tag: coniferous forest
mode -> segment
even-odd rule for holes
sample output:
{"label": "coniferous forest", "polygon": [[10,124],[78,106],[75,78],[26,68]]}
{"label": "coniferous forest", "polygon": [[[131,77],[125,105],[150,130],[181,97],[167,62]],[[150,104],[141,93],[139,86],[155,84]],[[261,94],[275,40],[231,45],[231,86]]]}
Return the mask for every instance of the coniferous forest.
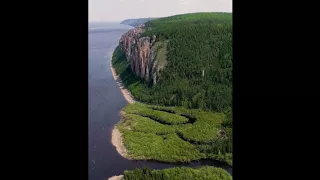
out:
{"label": "coniferous forest", "polygon": [[174,168],[170,168],[162,170],[152,170],[148,168],[138,169],[133,170],[129,171],[125,171],[124,175],[124,179],[127,180],[164,180],[168,179],[177,180],[187,179],[212,180],[232,180],[232,176],[222,169],[213,167],[203,166],[205,167],[196,168],[178,167]]}
{"label": "coniferous forest", "polygon": [[[194,13],[190,14],[180,15],[153,20],[145,23],[145,31],[141,36],[148,36],[157,35],[157,41],[163,41],[168,40],[166,59],[168,63],[162,71],[156,85],[145,82],[134,75],[122,51],[118,47],[113,57],[113,62],[117,72],[127,87],[136,98],[141,101],[152,104],[175,106],[183,106],[189,108],[197,108],[207,110],[214,110],[220,112],[231,110],[232,100],[232,13]],[[122,66],[119,70],[118,66]]]}
{"label": "coniferous forest", "polygon": [[[151,81],[147,82],[137,76],[133,73],[124,53],[119,46],[115,49],[112,59],[112,64],[126,87],[137,100],[148,105],[142,105],[137,103],[128,106],[122,111],[126,113],[126,119],[122,121],[118,127],[123,133],[125,145],[133,157],[147,158],[167,162],[188,162],[201,159],[213,159],[226,162],[232,166],[232,70],[232,13],[192,13],[156,19],[145,23],[144,31],[140,37],[156,35],[156,42],[166,43],[165,56],[166,66],[159,72],[156,85]],[[197,169],[191,168],[173,168],[162,170],[139,169],[125,172],[123,179],[233,179],[226,171],[215,167],[202,167]],[[194,120],[185,118],[189,111],[194,116]],[[174,144],[177,148],[171,148]]]}

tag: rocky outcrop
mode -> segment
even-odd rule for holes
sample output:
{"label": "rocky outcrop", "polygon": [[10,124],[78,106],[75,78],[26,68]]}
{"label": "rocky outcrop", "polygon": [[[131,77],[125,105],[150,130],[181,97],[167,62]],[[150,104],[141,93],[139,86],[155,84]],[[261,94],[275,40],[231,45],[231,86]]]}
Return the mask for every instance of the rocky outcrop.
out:
{"label": "rocky outcrop", "polygon": [[140,37],[141,33],[143,33],[144,29],[144,23],[135,28],[130,30],[121,37],[119,44],[121,49],[125,52],[127,60],[130,62],[132,71],[143,79],[147,81],[153,80],[152,81],[155,85],[157,76],[157,71],[155,59],[156,53],[156,49],[154,46],[156,40],[156,36],[151,37]]}
{"label": "rocky outcrop", "polygon": [[[151,75],[154,86],[155,85],[157,81],[157,73],[159,73],[157,67],[157,61],[155,60],[156,52],[156,46],[152,46],[150,53],[150,56],[149,67],[152,67],[150,75]],[[154,36],[153,38],[155,42],[156,37]]]}

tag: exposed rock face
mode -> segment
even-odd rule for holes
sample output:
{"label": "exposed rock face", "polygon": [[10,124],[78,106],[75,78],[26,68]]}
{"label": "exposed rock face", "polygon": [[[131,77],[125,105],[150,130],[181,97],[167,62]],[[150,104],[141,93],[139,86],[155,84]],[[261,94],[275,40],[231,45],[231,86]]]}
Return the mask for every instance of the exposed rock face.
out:
{"label": "exposed rock face", "polygon": [[153,46],[155,42],[156,38],[155,34],[152,38],[148,37],[140,37],[140,35],[143,31],[144,24],[142,24],[135,28],[130,30],[121,37],[119,44],[122,50],[125,52],[127,60],[130,62],[132,71],[137,75],[146,80],[147,81],[152,80],[155,85],[156,81],[156,71],[154,59],[155,59],[155,53],[156,49]]}
{"label": "exposed rock face", "polygon": [[[156,48],[154,45],[151,49],[150,56],[149,67],[153,68],[151,70],[151,75],[154,86],[155,85],[157,81],[157,72],[158,74],[157,65],[157,61],[155,60],[156,52],[155,54],[156,50]],[[153,39],[155,40],[156,37],[154,35]],[[154,44],[154,41],[153,42]]]}

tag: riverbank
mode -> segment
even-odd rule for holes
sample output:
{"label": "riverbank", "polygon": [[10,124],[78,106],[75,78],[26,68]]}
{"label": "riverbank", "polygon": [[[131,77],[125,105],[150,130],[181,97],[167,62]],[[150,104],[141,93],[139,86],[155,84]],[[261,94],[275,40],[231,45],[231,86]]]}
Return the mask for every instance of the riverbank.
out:
{"label": "riverbank", "polygon": [[[116,148],[117,152],[123,157],[127,159],[131,160],[128,155],[127,150],[124,145],[121,132],[119,130],[116,125],[115,125],[112,131],[112,135],[111,140],[112,145]],[[115,70],[112,66],[112,62],[110,62],[110,66],[112,73],[114,79],[118,85],[124,97],[129,104],[135,103],[136,102],[133,97],[131,93],[127,90],[123,84],[121,79],[120,79],[119,75],[117,75]],[[122,119],[122,114],[120,111],[121,117]]]}
{"label": "riverbank", "polygon": [[110,66],[114,80],[115,80],[121,91],[127,101],[127,102],[131,104],[136,102],[136,101],[132,95],[125,87],[122,82],[122,81],[119,76],[120,75],[117,75],[115,70],[112,66],[112,64],[110,61]]}
{"label": "riverbank", "polygon": [[223,123],[226,115],[222,113],[186,109],[182,107],[171,107],[148,105],[140,103],[134,103],[126,106],[121,112],[121,121],[117,126],[122,134],[123,139],[126,148],[129,154],[130,158],[137,160],[143,160],[147,159],[162,162],[176,164],[191,163],[191,162],[205,159],[218,160],[232,166],[231,142],[231,135],[230,128],[224,129]]}
{"label": "riverbank", "polygon": [[[112,73],[129,105],[120,112],[122,122],[115,126],[112,131],[112,144],[120,155],[125,158],[131,160],[135,160],[150,159],[163,162],[172,163],[187,163],[202,159],[214,159],[226,162],[228,165],[232,166],[231,140],[225,137],[231,137],[230,128],[222,131],[225,114],[220,113],[186,109],[181,107],[166,107],[158,106],[159,109],[145,104],[136,103],[130,92],[123,86],[120,77],[116,75],[115,69],[111,65]],[[128,150],[123,143],[123,133],[125,133],[128,147],[136,147]],[[122,129],[128,129],[133,131],[122,132]],[[165,135],[165,142],[159,134]],[[130,122],[122,121],[129,118]],[[211,142],[216,142],[217,144],[213,146]],[[207,151],[208,147],[212,151]],[[216,152],[226,152],[222,154]],[[152,141],[152,146],[149,145]],[[130,150],[130,156],[128,153]],[[226,143],[227,147],[224,146]]]}
{"label": "riverbank", "polygon": [[125,175],[120,175],[118,176],[114,176],[109,178],[108,180],[122,180],[124,176]]}
{"label": "riverbank", "polygon": [[[206,112],[199,112],[195,110],[193,114],[198,117],[189,116],[190,110],[179,107],[166,107],[162,106],[156,107],[144,104],[136,103],[137,102],[129,91],[125,87],[110,62],[110,66],[114,80],[116,81],[122,93],[129,105],[120,112],[121,118],[121,122],[113,128],[112,133],[111,142],[121,156],[126,159],[131,160],[136,160],[151,159],[161,162],[172,163],[189,163],[203,159],[218,159],[227,161],[231,160],[228,164],[232,166],[232,154],[217,154],[216,151],[222,150],[221,144],[228,143],[225,138],[225,132],[220,130],[224,117],[224,113]],[[208,143],[216,141],[218,139],[222,139],[220,145],[215,147],[209,147]],[[204,153],[207,148],[213,149],[213,152]],[[188,117],[198,120],[196,121],[184,120]],[[125,146],[123,142],[124,134],[128,149]],[[159,134],[164,134],[164,138],[159,138]],[[127,116],[131,120],[127,122],[125,120]],[[154,146],[149,146],[151,141]],[[207,127],[217,127],[207,129]],[[204,132],[200,136],[199,132]],[[136,147],[134,150],[130,147]],[[140,133],[135,132],[137,129]],[[144,133],[148,133],[146,137]],[[214,164],[209,165],[214,167]],[[129,149],[130,157],[128,153]],[[202,145],[197,144],[202,143]]]}
{"label": "riverbank", "polygon": [[122,136],[122,135],[118,128],[115,126],[112,131],[112,141],[111,139],[113,146],[115,146],[118,153],[123,157],[127,159],[131,159],[128,156],[127,150],[124,145],[123,143]]}

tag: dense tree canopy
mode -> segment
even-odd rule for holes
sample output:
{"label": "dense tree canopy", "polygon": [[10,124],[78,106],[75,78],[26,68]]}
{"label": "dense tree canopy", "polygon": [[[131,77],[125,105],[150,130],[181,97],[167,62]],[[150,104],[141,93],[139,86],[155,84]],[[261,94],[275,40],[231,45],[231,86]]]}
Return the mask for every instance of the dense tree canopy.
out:
{"label": "dense tree canopy", "polygon": [[[167,53],[167,65],[161,72],[157,84],[153,86],[134,76],[128,64],[126,64],[125,57],[119,47],[113,57],[113,63],[122,80],[135,97],[144,102],[152,104],[182,106],[190,108],[199,108],[207,110],[215,110],[221,112],[226,110],[231,107],[232,103],[232,14],[228,13],[194,13],[175,16],[153,20],[146,23],[145,31],[141,36],[148,36],[157,35],[157,41],[168,40]],[[118,64],[122,64],[122,68],[118,68]]]}
{"label": "dense tree canopy", "polygon": [[[134,75],[123,51],[118,47],[113,55],[112,63],[124,84],[137,99],[143,102],[154,105],[179,106],[185,107],[172,107],[154,106],[150,109],[145,109],[137,104],[125,108],[124,110],[131,121],[124,121],[119,127],[124,135],[124,142],[130,152],[138,157],[149,158],[167,162],[186,162],[203,158],[220,160],[232,165],[232,13],[193,13],[156,19],[145,23],[145,31],[141,36],[157,37],[156,42],[166,42],[166,66],[160,73],[156,85],[145,81]],[[124,179],[233,179],[230,175],[222,169],[211,167],[203,167],[198,169],[186,168],[173,168],[162,170],[139,169],[124,172]],[[195,122],[187,121],[182,115],[188,115],[196,117]],[[194,109],[210,110],[211,112],[203,111]],[[130,131],[124,127],[130,127]]]}
{"label": "dense tree canopy", "polygon": [[162,170],[152,170],[148,168],[137,169],[129,171],[125,171],[124,175],[124,179],[127,180],[177,180],[188,179],[209,180],[232,180],[232,178],[230,174],[224,170],[220,168],[218,168],[207,166],[202,166],[204,167],[196,168],[180,167],[164,169]]}

